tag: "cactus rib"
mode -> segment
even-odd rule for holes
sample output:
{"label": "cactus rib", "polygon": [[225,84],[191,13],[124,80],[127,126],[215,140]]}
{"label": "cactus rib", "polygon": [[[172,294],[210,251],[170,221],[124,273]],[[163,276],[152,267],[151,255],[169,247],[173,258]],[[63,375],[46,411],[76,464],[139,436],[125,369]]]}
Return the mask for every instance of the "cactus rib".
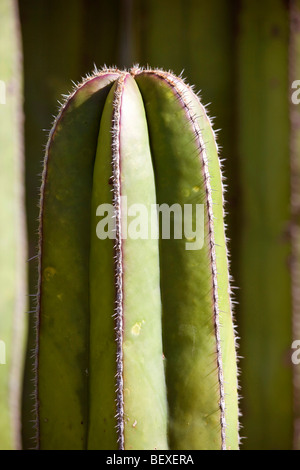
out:
{"label": "cactus rib", "polygon": [[117,391],[116,389],[117,413],[118,441],[120,449],[124,449],[124,408],[123,385],[123,294],[123,273],[122,250],[121,215],[121,195],[120,180],[121,176],[120,165],[120,130],[121,110],[122,96],[126,74],[123,74],[118,80],[113,106],[114,112],[113,111],[112,150],[113,178],[113,199],[115,211],[116,237],[114,249],[115,253],[115,275],[116,293],[115,310],[116,324],[115,328],[116,332],[117,350]]}
{"label": "cactus rib", "polygon": [[[46,284],[41,282],[47,279],[54,281],[54,289],[50,285],[51,291],[46,293],[52,301],[56,300],[55,311],[71,311],[70,324],[73,328],[72,334],[77,337],[79,342],[71,357],[66,359],[73,362],[73,366],[65,365],[67,371],[73,371],[74,375],[67,374],[68,383],[64,383],[60,371],[55,369],[54,363],[48,365],[53,368],[53,380],[58,383],[51,383],[53,396],[57,387],[68,387],[74,395],[73,404],[71,395],[69,399],[75,409],[69,410],[69,417],[71,423],[78,421],[77,428],[74,432],[80,436],[79,442],[83,445],[85,433],[79,429],[87,424],[87,411],[84,411],[87,392],[86,377],[88,363],[86,358],[82,359],[82,364],[79,370],[77,356],[81,350],[85,358],[85,351],[87,332],[83,333],[82,329],[88,320],[88,297],[84,292],[88,285],[88,266],[85,252],[89,244],[88,238],[79,227],[77,220],[78,206],[83,211],[83,223],[89,224],[89,220],[82,199],[87,207],[90,199],[91,183],[99,118],[104,104],[110,82],[117,76],[116,72],[112,72],[108,70],[91,79],[88,78],[76,88],[70,99],[66,101],[55,122],[50,134],[46,151],[44,169],[42,179],[40,206],[39,253],[39,278],[37,299],[36,332],[35,371],[36,445],[41,448],[41,426],[46,424],[49,414],[60,423],[60,414],[63,408],[58,407],[59,399],[46,402],[50,408],[43,420],[40,416],[42,403],[40,398],[41,390],[41,366],[43,323],[41,316]],[[45,260],[46,242],[44,232],[52,228],[46,210],[46,200],[48,211],[54,213],[58,211],[57,205],[68,203],[67,223],[62,219],[58,219],[54,228],[60,230],[51,234],[57,246],[62,246],[62,251],[66,250],[66,243],[73,232],[80,231],[83,241],[74,240],[73,253],[80,262],[78,268],[72,262],[72,251],[68,261],[78,278],[76,283],[82,283],[83,287],[79,286],[76,293],[80,300],[70,297],[72,302],[71,308],[63,297],[61,306],[59,297],[52,296],[51,289],[60,291],[61,283],[69,284],[69,291],[72,292],[74,279],[68,279],[67,268],[64,276],[59,281],[54,278],[55,271],[51,264],[47,267],[47,260]],[[68,139],[69,126],[76,124],[77,117],[77,125],[81,126],[82,120],[88,120],[86,127],[86,134],[79,135],[77,140],[73,140],[74,154],[84,148],[86,162],[76,160],[83,166],[77,169],[77,179],[72,178],[73,165],[72,156],[72,150],[67,160],[62,159],[54,163],[63,165],[57,170],[63,173],[65,178],[70,177],[70,187],[77,183],[77,202],[75,189],[72,195],[74,201],[65,194],[65,181],[57,181],[57,187],[50,192],[51,200],[47,200],[46,186],[51,166],[51,160],[52,142],[59,139],[61,130],[62,138],[57,144],[56,153],[66,155],[64,145],[64,129]],[[44,353],[47,358],[47,349],[55,352],[55,332],[58,336],[57,343],[68,340],[60,326],[56,331],[53,327],[53,335],[48,337],[49,344],[44,346]],[[76,388],[82,381],[83,395],[79,403],[76,398]],[[63,225],[70,226],[70,235],[66,234]],[[60,445],[59,442],[48,440],[47,445]],[[79,323],[78,327],[74,322],[74,317],[77,313]],[[72,124],[67,123],[70,114]],[[60,436],[51,435],[59,441]],[[66,125],[62,127],[62,121],[67,121]],[[71,329],[67,323],[64,327]],[[50,393],[51,389],[48,384],[49,389],[46,393]],[[52,361],[56,362],[54,354]],[[54,253],[59,258],[60,254]],[[88,108],[82,111],[82,107]],[[68,247],[68,253],[72,248]]]}
{"label": "cactus rib", "polygon": [[6,450],[17,449],[21,448],[21,413],[20,406],[23,370],[23,356],[25,344],[26,324],[26,268],[27,248],[25,238],[26,229],[24,217],[23,162],[23,123],[22,100],[23,87],[22,76],[22,62],[20,28],[18,16],[18,4],[16,0],[3,0],[0,5],[0,155],[0,211],[2,219],[0,231],[0,272],[1,286],[0,313],[0,450]]}

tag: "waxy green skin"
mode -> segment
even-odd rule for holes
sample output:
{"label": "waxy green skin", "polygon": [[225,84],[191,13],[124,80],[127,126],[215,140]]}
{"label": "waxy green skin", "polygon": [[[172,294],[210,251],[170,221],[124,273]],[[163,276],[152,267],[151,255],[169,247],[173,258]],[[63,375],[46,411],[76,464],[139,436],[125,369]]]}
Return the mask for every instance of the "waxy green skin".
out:
{"label": "waxy green skin", "polygon": [[26,255],[23,192],[23,152],[22,113],[21,51],[18,20],[17,2],[10,0],[3,0],[0,4],[0,78],[1,82],[0,121],[0,210],[1,217],[0,234],[0,277],[1,285],[0,308],[0,414],[0,450],[6,450],[20,448],[20,416],[21,382],[22,378],[26,309]]}
{"label": "waxy green skin", "polygon": [[[35,403],[37,424],[36,446],[43,449],[213,449],[238,448],[237,373],[225,234],[224,230],[222,181],[214,135],[204,109],[190,88],[173,75],[160,71],[144,71],[135,67],[130,73],[111,70],[99,72],[79,86],[63,107],[50,135],[46,155],[41,196],[40,223],[40,271],[36,331]],[[122,238],[125,228],[121,196],[128,197],[128,206],[138,203],[149,207],[153,204],[204,204],[204,240],[201,250],[186,250],[187,239],[142,239]],[[100,219],[96,212],[100,204],[114,203],[115,212],[116,239],[99,240],[96,229]]]}

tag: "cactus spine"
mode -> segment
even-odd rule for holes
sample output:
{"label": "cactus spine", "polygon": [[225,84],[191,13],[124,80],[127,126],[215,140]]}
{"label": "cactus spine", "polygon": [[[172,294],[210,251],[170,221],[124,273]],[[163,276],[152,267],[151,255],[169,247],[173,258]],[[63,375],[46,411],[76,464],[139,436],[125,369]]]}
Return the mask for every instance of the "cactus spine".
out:
{"label": "cactus spine", "polygon": [[3,0],[0,4],[0,153],[0,211],[1,215],[0,238],[0,275],[1,285],[0,310],[0,450],[20,448],[20,407],[24,341],[25,310],[26,268],[25,228],[23,210],[23,151],[21,59],[19,29],[17,10],[17,1]]}
{"label": "cactus spine", "polygon": [[[67,99],[51,131],[47,147],[41,193],[40,217],[39,286],[37,307],[35,368],[36,444],[38,448],[105,449],[238,449],[238,414],[236,357],[224,223],[222,179],[215,138],[208,117],[198,98],[182,79],[160,70],[145,70],[135,67],[130,72],[107,69],[88,77]],[[169,207],[202,204],[204,208],[203,245],[199,250],[185,249],[190,238],[162,237],[161,224],[153,228],[161,236],[136,238],[128,237],[122,196],[126,196],[128,205],[141,204],[145,207],[165,204]],[[100,239],[96,231],[99,220],[98,206],[113,203],[115,238]],[[195,227],[195,210],[192,219]]]}

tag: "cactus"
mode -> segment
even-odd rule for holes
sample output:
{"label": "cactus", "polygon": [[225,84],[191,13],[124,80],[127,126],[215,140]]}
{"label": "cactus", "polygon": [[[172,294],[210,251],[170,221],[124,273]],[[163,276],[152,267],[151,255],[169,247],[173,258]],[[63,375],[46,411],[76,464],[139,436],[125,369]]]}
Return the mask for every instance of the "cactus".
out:
{"label": "cactus", "polygon": [[[99,70],[84,80],[66,99],[50,133],[45,157],[40,203],[39,276],[35,333],[35,384],[34,405],[36,421],[35,444],[38,449],[235,449],[239,447],[236,352],[224,220],[222,177],[215,136],[205,109],[194,92],[182,79],[161,70],[146,70],[135,67],[128,72],[111,69]],[[165,237],[157,213],[152,218],[148,209],[164,205],[192,206],[192,223],[198,227],[197,206],[204,208],[200,249],[193,249],[194,237]],[[146,208],[147,236],[139,237],[138,224],[130,212],[126,223],[125,195],[128,208],[140,203]],[[111,230],[105,238],[98,231],[105,218],[100,219],[99,207],[112,207],[114,212],[106,217]],[[129,227],[134,221],[137,237],[129,236]]]}
{"label": "cactus", "polygon": [[26,257],[23,191],[23,144],[22,121],[22,97],[21,60],[17,2],[10,0],[1,0],[0,5],[0,153],[0,211],[1,215],[0,236],[0,279],[1,285],[0,308],[0,450],[20,448],[20,406],[25,326],[26,298]]}
{"label": "cactus", "polygon": [[244,449],[290,449],[292,445],[293,422],[291,348],[292,341],[291,302],[291,285],[289,269],[290,241],[288,234],[290,215],[289,117],[288,60],[289,25],[288,10],[283,2],[269,0],[265,2],[242,0],[239,14],[238,69],[238,123],[239,141],[242,220],[239,245],[240,273],[239,277],[240,297],[240,323],[242,364],[243,414],[243,426],[246,437]]}

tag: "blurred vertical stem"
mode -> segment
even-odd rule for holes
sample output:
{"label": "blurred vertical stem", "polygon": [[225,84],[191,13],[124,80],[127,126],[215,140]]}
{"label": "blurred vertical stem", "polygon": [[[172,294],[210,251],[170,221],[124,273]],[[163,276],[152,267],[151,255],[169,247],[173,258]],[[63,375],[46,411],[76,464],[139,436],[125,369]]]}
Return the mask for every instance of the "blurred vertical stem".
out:
{"label": "blurred vertical stem", "polygon": [[[117,63],[118,45],[122,40],[119,33],[120,13],[120,0],[112,0],[108,2],[96,2],[92,0],[21,0],[19,4],[23,38],[25,90],[25,111],[26,199],[29,251],[29,276],[30,312],[35,309],[35,297],[37,282],[37,267],[36,258],[37,252],[38,210],[40,179],[44,149],[47,139],[47,132],[51,128],[53,117],[57,112],[58,102],[62,93],[68,93],[73,87],[71,80],[79,81],[86,73],[92,71],[94,64],[99,67],[106,63]],[[32,396],[34,383],[26,379],[23,397],[23,448],[32,448],[34,410]],[[25,376],[32,375],[33,368],[31,351],[33,346],[32,328],[30,328]],[[33,322],[33,313],[30,313],[29,322]]]}
{"label": "blurred vertical stem", "polygon": [[133,4],[133,0],[121,0],[120,5],[120,33],[118,65],[120,67],[128,67],[132,66],[133,58]]}
{"label": "blurred vertical stem", "polygon": [[1,342],[0,373],[0,450],[6,450],[20,448],[20,405],[22,368],[23,364],[25,311],[26,305],[26,252],[24,210],[23,203],[23,145],[22,78],[22,64],[17,2],[12,0],[1,0],[0,5],[0,78],[1,82],[0,117],[0,209],[1,216],[0,235],[0,281],[1,285],[0,308],[0,338]]}
{"label": "blurred vertical stem", "polygon": [[180,74],[184,68],[183,75],[187,80],[195,85],[195,90],[200,91],[201,101],[205,104],[209,104],[208,109],[209,114],[213,121],[215,131],[221,129],[217,137],[221,159],[225,159],[224,164],[224,174],[230,182],[225,198],[227,202],[225,209],[229,207],[227,221],[228,226],[229,248],[231,255],[233,279],[237,278],[236,273],[237,262],[236,258],[237,230],[239,226],[238,208],[239,200],[238,164],[236,156],[235,99],[235,37],[237,0],[213,0],[209,1],[189,0],[134,0],[133,16],[134,42],[135,48],[133,52],[134,60],[145,66],[160,67],[173,70],[175,74]]}
{"label": "blurred vertical stem", "polygon": [[[300,341],[300,229],[300,114],[299,91],[295,90],[295,86],[299,90],[299,83],[293,83],[300,80],[300,0],[290,0],[290,36],[289,61],[290,83],[290,114],[291,136],[290,142],[291,170],[291,232],[292,254],[291,258],[292,292],[293,324],[293,340]],[[294,449],[300,450],[300,368],[299,364],[293,364],[293,371],[294,397]],[[296,92],[296,103],[292,98],[294,91]]]}
{"label": "blurred vertical stem", "polygon": [[293,412],[292,408],[291,325],[291,286],[288,262],[290,253],[290,240],[288,234],[290,214],[288,62],[289,22],[287,4],[280,0],[242,0],[239,13],[238,50],[238,100],[239,149],[243,212],[239,214],[241,227],[240,266],[240,333],[242,338],[241,349],[242,361],[243,419],[244,449],[289,449],[292,445]]}
{"label": "blurred vertical stem", "polygon": [[[61,93],[66,92],[72,87],[71,78],[81,77],[78,71],[81,54],[79,54],[82,30],[81,25],[82,6],[81,2],[77,2],[51,0],[43,1],[22,0],[19,4],[23,38],[24,64],[25,120],[26,185],[26,201],[29,250],[29,283],[30,303],[28,349],[25,368],[25,378],[32,377],[33,371],[33,361],[32,357],[33,343],[33,330],[32,325],[34,321],[35,297],[37,282],[37,269],[36,258],[37,253],[38,203],[42,159],[47,137],[44,129],[50,129],[52,118],[56,111]],[[25,449],[32,447],[33,425],[33,380],[25,380],[25,386],[23,392],[22,429],[23,445]]]}

